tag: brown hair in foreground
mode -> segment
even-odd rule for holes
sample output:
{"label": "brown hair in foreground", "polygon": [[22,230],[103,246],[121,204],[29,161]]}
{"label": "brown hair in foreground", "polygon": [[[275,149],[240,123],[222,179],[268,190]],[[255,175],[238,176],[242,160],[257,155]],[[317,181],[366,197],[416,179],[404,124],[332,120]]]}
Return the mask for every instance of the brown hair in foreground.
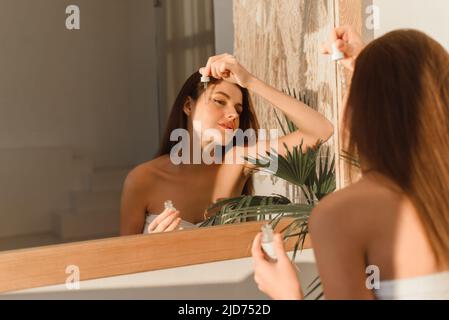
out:
{"label": "brown hair in foreground", "polygon": [[389,33],[369,44],[358,56],[344,116],[345,144],[351,154],[357,154],[368,169],[381,173],[396,183],[411,200],[418,212],[438,262],[442,264],[449,264],[449,82],[449,54],[440,44],[425,34],[415,30],[398,30]]}

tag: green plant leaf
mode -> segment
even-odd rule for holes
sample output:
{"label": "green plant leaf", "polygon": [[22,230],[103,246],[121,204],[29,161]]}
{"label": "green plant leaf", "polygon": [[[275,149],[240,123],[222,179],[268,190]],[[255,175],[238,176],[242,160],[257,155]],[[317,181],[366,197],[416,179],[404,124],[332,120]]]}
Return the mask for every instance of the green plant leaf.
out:
{"label": "green plant leaf", "polygon": [[360,169],[361,168],[359,160],[357,156],[353,155],[348,152],[344,150],[341,150],[340,155],[340,159],[342,159],[349,163],[351,165]]}
{"label": "green plant leaf", "polygon": [[[316,169],[316,158],[320,148],[308,148],[306,152],[302,152],[303,144],[303,139],[300,145],[295,147],[291,151],[285,143],[283,148],[286,148],[286,156],[279,155],[274,149],[266,156],[259,155],[257,159],[253,157],[245,157],[245,160],[255,165],[259,170],[264,169],[273,175],[289,182],[297,186],[304,185],[312,172]],[[278,164],[276,172],[269,170],[270,165],[273,161],[277,161]]]}
{"label": "green plant leaf", "polygon": [[[238,223],[244,221],[249,218],[259,218],[256,220],[266,220],[267,215],[276,215],[276,218],[284,218],[289,217],[294,218],[301,217],[305,219],[309,216],[313,206],[302,204],[293,204],[285,197],[277,195],[269,197],[255,196],[244,196],[237,198],[233,198],[232,201],[220,201],[209,208],[216,209],[221,204],[222,206],[218,212],[204,221],[200,226],[201,227],[222,224]],[[266,203],[272,203],[271,205]]]}

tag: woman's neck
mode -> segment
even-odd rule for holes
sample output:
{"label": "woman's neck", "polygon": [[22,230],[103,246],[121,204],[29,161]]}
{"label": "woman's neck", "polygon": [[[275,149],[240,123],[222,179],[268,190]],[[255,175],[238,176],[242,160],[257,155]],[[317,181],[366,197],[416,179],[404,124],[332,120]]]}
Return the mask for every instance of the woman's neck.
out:
{"label": "woman's neck", "polygon": [[395,192],[399,193],[403,193],[403,190],[400,185],[396,184],[391,178],[384,174],[378,171],[374,170],[368,170],[362,173],[364,174],[362,175],[363,179],[369,180],[377,184],[382,185]]}

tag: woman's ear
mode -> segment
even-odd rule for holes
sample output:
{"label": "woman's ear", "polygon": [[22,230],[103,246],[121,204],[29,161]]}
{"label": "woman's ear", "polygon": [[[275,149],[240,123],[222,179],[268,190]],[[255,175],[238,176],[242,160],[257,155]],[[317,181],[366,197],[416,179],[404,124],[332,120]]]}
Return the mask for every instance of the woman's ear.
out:
{"label": "woman's ear", "polygon": [[192,98],[188,96],[184,104],[183,109],[184,113],[188,116],[191,116],[193,110],[194,102]]}

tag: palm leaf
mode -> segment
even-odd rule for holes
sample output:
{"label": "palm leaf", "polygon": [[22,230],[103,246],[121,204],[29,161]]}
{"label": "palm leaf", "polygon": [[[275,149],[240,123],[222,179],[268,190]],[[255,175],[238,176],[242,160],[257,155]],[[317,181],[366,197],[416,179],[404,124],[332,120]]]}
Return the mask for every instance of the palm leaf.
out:
{"label": "palm leaf", "polygon": [[355,156],[344,150],[341,150],[340,154],[340,158],[344,160],[350,164],[351,165],[356,167],[360,169],[361,168],[360,163],[358,157]]}
{"label": "palm leaf", "polygon": [[[319,275],[318,277],[316,277],[308,287],[308,292],[304,295],[304,299],[306,299],[308,298],[321,287],[321,283]],[[321,291],[315,299],[318,300],[323,296],[323,294]]]}
{"label": "palm leaf", "polygon": [[[275,176],[285,180],[297,186],[304,185],[312,172],[316,169],[316,158],[320,148],[308,148],[306,152],[302,152],[303,140],[300,145],[293,147],[293,150],[289,150],[286,144],[283,145],[286,149],[286,156],[279,155],[273,148],[271,152],[267,152],[267,156],[260,155],[257,159],[253,157],[245,157],[245,160],[255,165],[258,168],[255,170],[264,170]],[[269,170],[271,163],[277,161],[278,164],[276,172]]]}
{"label": "palm leaf", "polygon": [[258,221],[266,221],[268,216],[276,215],[276,219],[271,219],[272,222],[280,218],[286,218],[286,217],[307,219],[313,207],[309,205],[299,204],[292,204],[288,198],[278,195],[269,197],[255,196],[243,196],[238,198],[228,199],[215,204],[207,209],[208,213],[219,208],[218,212],[204,221],[200,226],[201,227],[225,224],[238,223],[246,220],[249,218],[254,218]]}
{"label": "palm leaf", "polygon": [[325,155],[324,160],[321,156],[317,166],[317,170],[315,174],[310,176],[311,178],[308,183],[318,201],[336,190],[335,164],[335,157],[333,156],[331,161],[329,164],[330,154],[330,149],[328,148]]}

